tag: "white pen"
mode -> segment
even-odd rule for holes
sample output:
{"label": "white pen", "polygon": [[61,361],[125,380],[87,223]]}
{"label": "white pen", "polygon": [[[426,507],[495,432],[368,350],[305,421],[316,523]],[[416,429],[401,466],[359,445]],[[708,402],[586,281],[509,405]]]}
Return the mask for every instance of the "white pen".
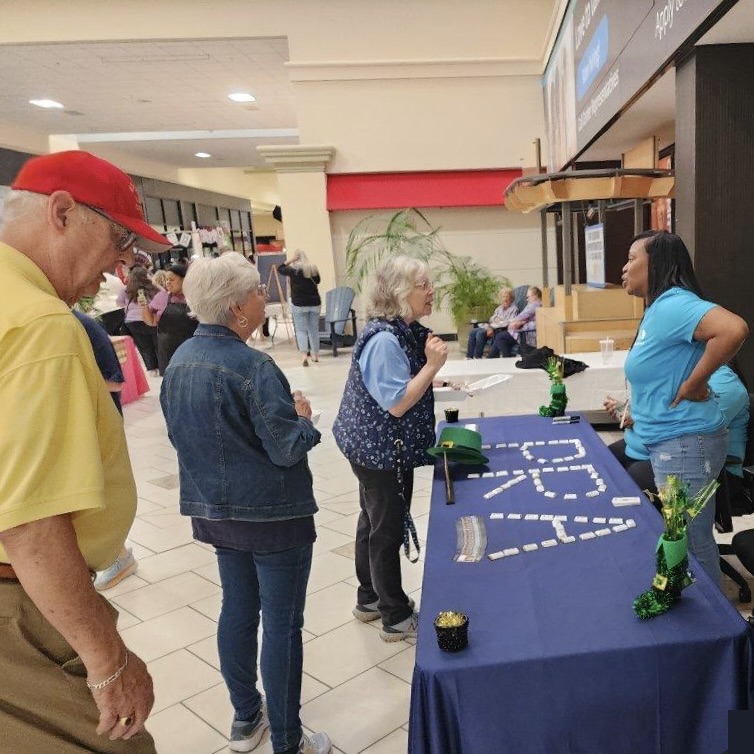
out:
{"label": "white pen", "polygon": [[620,418],[619,429],[623,430],[624,426],[625,420],[628,409],[628,403],[626,403],[626,404]]}

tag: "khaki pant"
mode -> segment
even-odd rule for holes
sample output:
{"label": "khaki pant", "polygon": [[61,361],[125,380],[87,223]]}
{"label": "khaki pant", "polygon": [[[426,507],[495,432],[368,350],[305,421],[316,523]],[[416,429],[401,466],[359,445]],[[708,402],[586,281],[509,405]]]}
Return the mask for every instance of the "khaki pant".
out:
{"label": "khaki pant", "polygon": [[110,741],[106,735],[96,735],[99,713],[86,684],[86,672],[83,664],[70,646],[40,613],[18,583],[4,580],[0,582],[0,753],[5,754],[30,754],[34,753],[79,754],[83,752],[103,754],[156,754],[153,738],[147,733],[142,733],[127,741]]}

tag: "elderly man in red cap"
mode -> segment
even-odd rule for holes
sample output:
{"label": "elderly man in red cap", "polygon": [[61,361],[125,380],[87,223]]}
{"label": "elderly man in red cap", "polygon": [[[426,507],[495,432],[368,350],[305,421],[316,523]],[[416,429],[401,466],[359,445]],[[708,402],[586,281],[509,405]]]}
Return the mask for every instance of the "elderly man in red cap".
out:
{"label": "elderly man in red cap", "polygon": [[0,575],[0,750],[5,754],[93,752],[155,754],[154,742],[143,727],[154,700],[152,682],[144,663],[127,649],[116,628],[116,613],[92,586],[92,573],[113,563],[135,516],[136,492],[121,419],[98,371],[87,335],[68,309],[87,286],[119,262],[132,263],[132,245],[155,252],[171,246],[145,222],[135,187],[127,175],[109,163],[85,152],[73,151],[32,158],[22,167],[6,199],[0,237],[0,372]]}

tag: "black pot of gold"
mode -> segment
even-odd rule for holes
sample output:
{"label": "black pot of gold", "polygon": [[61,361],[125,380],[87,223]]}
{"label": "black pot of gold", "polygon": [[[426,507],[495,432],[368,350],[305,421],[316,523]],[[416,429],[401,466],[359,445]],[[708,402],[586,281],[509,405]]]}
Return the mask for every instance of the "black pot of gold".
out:
{"label": "black pot of gold", "polygon": [[447,652],[457,652],[467,647],[468,643],[468,627],[469,621],[468,616],[462,613],[451,611],[444,611],[439,613],[434,622],[438,645],[441,650]]}

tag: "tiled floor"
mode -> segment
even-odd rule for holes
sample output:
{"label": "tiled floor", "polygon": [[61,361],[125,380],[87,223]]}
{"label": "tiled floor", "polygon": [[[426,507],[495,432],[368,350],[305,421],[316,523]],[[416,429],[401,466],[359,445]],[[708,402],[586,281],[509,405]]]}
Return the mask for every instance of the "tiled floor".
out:
{"label": "tiled floor", "polygon": [[[120,626],[127,644],[147,662],[155,683],[156,704],[148,726],[156,740],[159,754],[210,754],[229,751],[225,738],[233,714],[220,673],[215,638],[221,593],[213,549],[192,540],[189,520],[178,515],[177,460],[167,437],[159,405],[159,379],[153,379],[152,392],[125,408],[125,423],[139,494],[138,514],[129,538],[139,563],[139,571],[106,594],[120,611]],[[335,446],[330,431],[351,359],[347,351],[336,359],[323,353],[320,363],[304,369],[291,343],[284,342],[269,350],[294,387],[309,395],[314,409],[321,410],[322,443],[309,455],[320,512],[317,516],[318,537],[308,591],[304,634],[305,648],[302,721],[309,730],[326,730],[341,754],[406,754],[410,688],[415,648],[410,642],[383,643],[377,634],[378,625],[356,622],[350,613],[355,601],[353,542],[358,506],[357,485],[348,465]],[[428,519],[431,470],[418,470],[412,507],[420,537],[425,537]],[[423,558],[415,566],[404,560],[404,588],[420,604]],[[754,526],[754,517],[749,521],[737,519],[737,529]],[[271,754],[268,736],[256,752]]]}

